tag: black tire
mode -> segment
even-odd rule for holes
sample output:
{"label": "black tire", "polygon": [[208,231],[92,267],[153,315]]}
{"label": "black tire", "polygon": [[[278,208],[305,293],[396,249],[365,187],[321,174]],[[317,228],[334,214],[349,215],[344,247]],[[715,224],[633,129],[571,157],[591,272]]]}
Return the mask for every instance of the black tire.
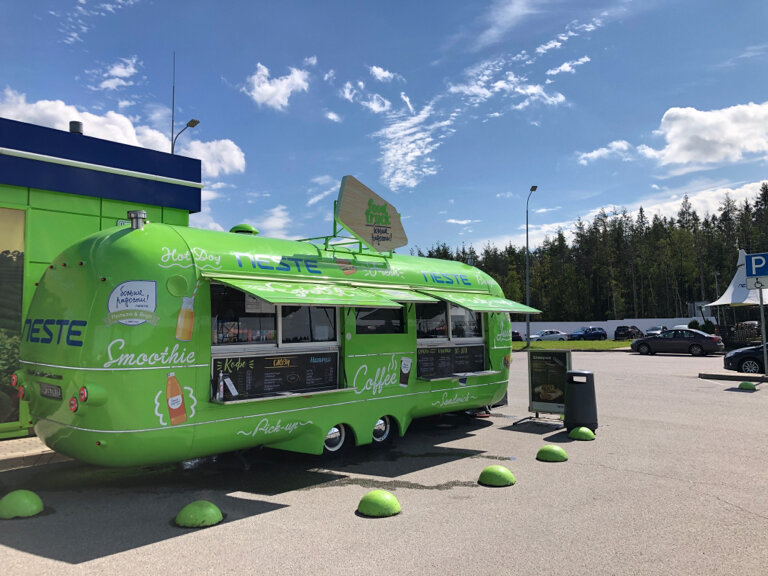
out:
{"label": "black tire", "polygon": [[692,344],[689,348],[689,353],[693,356],[703,356],[706,354],[702,346],[698,344]]}
{"label": "black tire", "polygon": [[565,338],[558,338],[558,341],[565,341]]}
{"label": "black tire", "polygon": [[644,355],[646,355],[651,354],[651,350],[650,346],[646,343],[642,343],[637,346],[637,350],[639,354]]}
{"label": "black tire", "polygon": [[393,444],[396,433],[396,426],[393,418],[385,415],[379,418],[373,430],[372,437],[372,444],[376,446],[385,446]]}
{"label": "black tire", "polygon": [[763,369],[762,364],[757,360],[750,358],[746,358],[739,363],[738,368],[738,372],[757,374],[763,374]]}
{"label": "black tire", "polygon": [[337,424],[328,431],[324,444],[323,452],[327,455],[334,455],[342,453],[347,446],[350,435],[348,432],[347,427],[343,424]]}

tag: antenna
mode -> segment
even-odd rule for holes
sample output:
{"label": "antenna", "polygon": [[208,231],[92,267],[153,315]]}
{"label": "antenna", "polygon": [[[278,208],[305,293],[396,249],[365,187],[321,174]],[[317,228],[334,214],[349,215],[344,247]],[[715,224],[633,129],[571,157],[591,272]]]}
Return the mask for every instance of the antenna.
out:
{"label": "antenna", "polygon": [[171,152],[173,153],[174,130],[175,112],[175,49],[173,52],[173,62],[172,85],[172,110],[171,133]]}

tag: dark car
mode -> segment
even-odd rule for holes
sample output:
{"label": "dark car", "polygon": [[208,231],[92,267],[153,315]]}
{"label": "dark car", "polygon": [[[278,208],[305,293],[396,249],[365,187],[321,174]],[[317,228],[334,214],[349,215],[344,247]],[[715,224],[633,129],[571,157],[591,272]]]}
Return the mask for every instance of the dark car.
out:
{"label": "dark car", "polygon": [[511,337],[512,341],[521,341],[523,340],[522,336],[519,331],[513,330],[511,332]]}
{"label": "dark car", "polygon": [[711,353],[718,353],[724,350],[723,340],[718,336],[709,334],[693,329],[674,329],[664,331],[658,335],[646,337],[634,340],[631,345],[631,349],[641,354],[654,354],[658,352],[667,353],[688,353],[694,356],[701,356]]}
{"label": "dark car", "polygon": [[724,358],[724,368],[728,370],[732,370],[740,372],[756,374],[764,374],[763,355],[763,350],[762,346],[752,346],[734,350],[727,353]]}
{"label": "dark car", "polygon": [[643,335],[642,331],[636,326],[632,326],[620,325],[615,329],[614,336],[614,340],[636,339],[642,337]]}
{"label": "dark car", "polygon": [[574,332],[568,333],[568,340],[607,340],[607,333],[602,327],[581,327],[580,329]]}
{"label": "dark car", "polygon": [[658,335],[664,331],[668,330],[669,329],[665,326],[661,325],[662,326],[653,326],[646,331],[646,336],[654,336]]}

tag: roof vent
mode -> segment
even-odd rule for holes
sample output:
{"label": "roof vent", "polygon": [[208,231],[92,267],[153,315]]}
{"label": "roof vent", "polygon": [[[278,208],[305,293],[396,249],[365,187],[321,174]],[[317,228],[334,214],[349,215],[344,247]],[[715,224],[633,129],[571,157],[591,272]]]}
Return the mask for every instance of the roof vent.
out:
{"label": "roof vent", "polygon": [[132,210],[127,212],[128,217],[131,221],[131,229],[143,229],[144,224],[147,214],[145,210]]}
{"label": "roof vent", "polygon": [[69,129],[70,133],[83,134],[83,126],[82,122],[78,121],[70,121],[69,124]]}
{"label": "roof vent", "polygon": [[238,224],[233,227],[228,231],[231,233],[257,235],[258,231],[255,227],[249,224]]}

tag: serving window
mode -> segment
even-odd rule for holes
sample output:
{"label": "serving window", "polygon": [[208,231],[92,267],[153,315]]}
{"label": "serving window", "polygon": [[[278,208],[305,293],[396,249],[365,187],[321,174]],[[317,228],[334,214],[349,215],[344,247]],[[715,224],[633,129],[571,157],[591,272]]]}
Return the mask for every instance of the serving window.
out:
{"label": "serving window", "polygon": [[472,310],[447,301],[433,303],[416,303],[417,337],[417,377],[424,379],[450,378],[455,375],[481,372],[485,370],[485,346],[483,341],[482,312]]}
{"label": "serving window", "polygon": [[329,306],[272,304],[230,286],[211,283],[212,342],[211,387],[211,399],[220,402],[231,402],[338,389],[339,381],[339,349],[337,331],[337,308]]}
{"label": "serving window", "polygon": [[355,308],[356,334],[402,334],[406,332],[405,327],[405,318],[404,316],[405,308],[364,308]]}

